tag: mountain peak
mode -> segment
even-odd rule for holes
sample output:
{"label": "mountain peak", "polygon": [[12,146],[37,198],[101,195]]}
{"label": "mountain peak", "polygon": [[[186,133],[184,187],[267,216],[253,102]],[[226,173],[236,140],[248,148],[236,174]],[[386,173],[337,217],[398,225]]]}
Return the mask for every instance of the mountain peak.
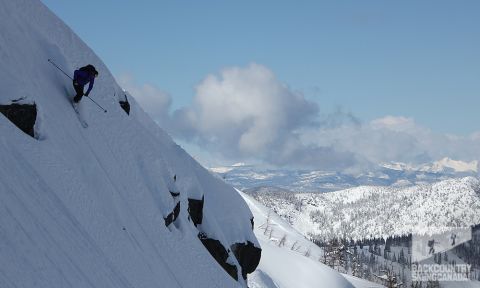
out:
{"label": "mountain peak", "polygon": [[445,171],[446,169],[450,169],[454,171],[455,172],[478,172],[478,162],[479,161],[475,160],[468,162],[461,161],[457,160],[454,160],[448,157],[446,157],[442,159],[433,163],[431,167],[431,170],[437,172]]}

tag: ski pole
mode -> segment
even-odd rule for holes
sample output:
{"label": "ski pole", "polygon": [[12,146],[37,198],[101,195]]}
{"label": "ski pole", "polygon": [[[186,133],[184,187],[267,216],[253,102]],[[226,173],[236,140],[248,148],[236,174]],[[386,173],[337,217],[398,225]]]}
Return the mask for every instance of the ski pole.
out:
{"label": "ski pole", "polygon": [[88,96],[84,96],[89,99],[94,103],[100,108],[105,112],[103,113],[107,113],[107,110],[105,109],[101,106],[95,101],[91,98]]}
{"label": "ski pole", "polygon": [[65,75],[73,81],[73,78],[70,76],[59,67],[50,59],[48,59],[49,64],[50,63],[63,73]]}

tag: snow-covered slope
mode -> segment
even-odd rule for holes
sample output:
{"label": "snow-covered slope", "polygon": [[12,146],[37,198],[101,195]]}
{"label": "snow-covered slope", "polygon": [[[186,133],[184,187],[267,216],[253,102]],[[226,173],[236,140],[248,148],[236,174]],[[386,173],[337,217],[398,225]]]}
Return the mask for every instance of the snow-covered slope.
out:
{"label": "snow-covered slope", "polygon": [[259,266],[249,279],[249,288],[293,288],[326,287],[330,288],[341,287],[382,287],[382,286],[351,276],[347,276],[348,282],[345,277],[334,270],[318,261],[323,255],[321,248],[309,241],[276,214],[251,197],[241,192],[239,192],[244,198],[255,217],[255,226],[254,231],[262,247],[262,257]]}
{"label": "snow-covered slope", "polygon": [[[0,0],[0,104],[8,104],[15,99],[23,98],[22,103],[35,103],[37,110],[35,129],[36,140],[22,132],[0,113],[0,287],[237,287],[246,285],[242,278],[239,263],[231,250],[234,243],[249,243],[259,246],[250,225],[251,213],[243,200],[234,189],[214,177],[197,163],[147,116],[138,106],[134,99],[130,99],[131,110],[129,116],[120,108],[117,97],[124,94],[102,61],[61,21],[38,0]],[[76,68],[89,64],[96,66],[100,74],[90,96],[109,111],[105,114],[87,99],[83,99],[80,106],[82,116],[89,125],[86,129],[82,127],[70,103],[74,93],[70,80],[46,60],[51,58],[70,75]],[[226,249],[225,262],[235,266],[238,271],[238,281],[233,280],[213,258],[198,238],[199,231],[205,237],[217,241]],[[189,199],[200,200],[204,198],[202,223],[194,226],[188,213]],[[174,211],[177,201],[170,193],[172,189],[180,193],[180,213],[175,222],[166,227],[165,218]]]}
{"label": "snow-covered slope", "polygon": [[296,193],[266,189],[258,189],[251,194],[263,204],[272,209],[289,222],[292,226],[303,234],[321,238],[340,237],[358,239],[374,237],[380,238],[396,235],[420,234],[437,232],[438,227],[466,227],[480,223],[480,183],[478,179],[471,177],[447,180],[437,183],[404,188],[365,186],[334,192],[320,194],[316,193]]}

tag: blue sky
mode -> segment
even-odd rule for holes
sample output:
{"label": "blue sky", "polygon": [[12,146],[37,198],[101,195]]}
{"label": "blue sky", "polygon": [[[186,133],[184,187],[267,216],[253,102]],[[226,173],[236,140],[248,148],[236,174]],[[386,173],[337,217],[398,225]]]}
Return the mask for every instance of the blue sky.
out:
{"label": "blue sky", "polygon": [[255,62],[269,67],[281,80],[296,90],[303,91],[306,97],[318,101],[322,110],[328,111],[339,105],[365,120],[385,115],[399,115],[413,117],[419,122],[439,132],[468,133],[477,130],[480,122],[480,19],[480,2],[476,1],[87,1],[75,1],[46,0],[42,1],[77,32],[104,60],[114,74],[131,73],[137,81],[155,84],[172,95],[175,108],[189,102],[194,93],[193,88],[209,73],[214,73],[224,67]]}
{"label": "blue sky", "polygon": [[101,57],[116,76],[129,75],[138,85],[149,84],[168,94],[172,102],[170,111],[193,105],[192,101],[198,93],[196,89],[208,75],[221,75],[222,71],[231,67],[248,67],[252,62],[265,67],[294,94],[298,92],[310,103],[317,105],[320,115],[327,115],[342,107],[342,111],[351,112],[359,121],[367,122],[387,116],[403,117],[412,120],[419,126],[429,128],[431,132],[467,136],[479,130],[480,114],[480,7],[480,1],[214,1],[77,1],[41,0],[61,18]]}

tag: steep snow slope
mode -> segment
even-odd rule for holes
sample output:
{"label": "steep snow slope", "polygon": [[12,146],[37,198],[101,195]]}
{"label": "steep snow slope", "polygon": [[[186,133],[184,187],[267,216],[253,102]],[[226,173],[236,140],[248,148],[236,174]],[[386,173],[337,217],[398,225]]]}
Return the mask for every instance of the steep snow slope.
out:
{"label": "steep snow slope", "polygon": [[316,245],[309,241],[276,214],[251,197],[241,192],[239,192],[246,201],[255,217],[255,226],[254,231],[262,246],[262,257],[259,266],[249,279],[249,287],[254,288],[291,288],[314,287],[381,287],[383,286],[350,276],[347,276],[348,281],[339,273],[318,261],[323,255],[322,250]]}
{"label": "steep snow slope", "polygon": [[432,184],[403,188],[365,186],[334,192],[319,194],[306,193],[276,192],[271,190],[258,190],[253,194],[256,199],[273,210],[291,223],[293,227],[303,234],[321,238],[341,237],[357,239],[376,237],[380,238],[396,235],[420,234],[437,232],[438,227],[461,227],[480,224],[480,183],[478,179],[471,177],[460,179],[451,179]]}
{"label": "steep snow slope", "polygon": [[[212,176],[188,155],[140,109],[134,99],[130,102],[132,109],[129,117],[120,107],[115,96],[124,94],[100,59],[62,22],[39,1],[15,0],[0,0],[0,104],[8,104],[15,99],[24,98],[25,103],[35,102],[38,110],[34,139],[22,132],[0,113],[0,287],[237,287],[246,285],[241,276],[239,263],[230,250],[226,262],[237,266],[239,282],[234,281],[213,258],[196,235],[201,231],[209,238],[218,240],[228,251],[232,244],[249,242],[259,245],[250,227],[251,212],[235,190]],[[83,99],[80,106],[82,116],[90,124],[86,130],[81,126],[70,102],[74,94],[71,81],[47,62],[50,57],[69,74],[73,74],[73,70],[89,63],[95,65],[100,75],[90,96],[106,108],[109,113],[104,113],[87,99]],[[190,220],[187,210],[189,198],[200,200],[204,196],[203,223],[195,227]],[[174,223],[166,227],[164,218],[172,212],[176,204],[168,189],[180,192],[180,215]],[[176,184],[171,179],[177,174]]]}

